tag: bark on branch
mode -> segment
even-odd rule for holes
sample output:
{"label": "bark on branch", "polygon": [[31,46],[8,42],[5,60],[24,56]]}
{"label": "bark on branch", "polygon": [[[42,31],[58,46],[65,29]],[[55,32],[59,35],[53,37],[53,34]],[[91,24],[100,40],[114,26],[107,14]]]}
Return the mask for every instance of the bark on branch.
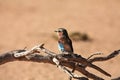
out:
{"label": "bark on branch", "polygon": [[[117,50],[113,52],[109,55],[105,57],[95,57],[91,59],[88,59],[84,58],[80,55],[73,53],[75,54],[68,54],[64,53],[58,54],[55,53],[50,51],[42,46],[45,46],[42,44],[34,47],[30,50],[16,50],[8,52],[5,53],[0,55],[0,65],[4,64],[8,62],[19,61],[29,61],[43,63],[47,63],[51,64],[56,65],[70,76],[76,79],[83,80],[87,80],[87,78],[84,78],[77,75],[73,73],[69,70],[66,68],[68,67],[72,69],[74,68],[77,71],[85,75],[85,76],[94,80],[104,80],[103,78],[99,77],[96,75],[91,73],[86,70],[86,67],[90,67],[95,69],[105,75],[109,77],[111,77],[111,75],[99,67],[93,64],[93,62],[101,61],[105,61],[113,58],[119,54],[120,52],[120,50]],[[41,54],[40,55],[40,51],[41,51],[47,54],[48,55],[44,56]]]}

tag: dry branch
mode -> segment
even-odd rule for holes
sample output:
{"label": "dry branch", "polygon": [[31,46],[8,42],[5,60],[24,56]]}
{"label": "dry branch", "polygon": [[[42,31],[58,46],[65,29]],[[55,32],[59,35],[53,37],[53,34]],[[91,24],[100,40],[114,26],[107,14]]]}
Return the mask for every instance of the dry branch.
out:
{"label": "dry branch", "polygon": [[[65,54],[67,53],[57,54],[55,53],[50,51],[42,46],[45,46],[42,44],[43,45],[36,46],[30,50],[16,50],[8,52],[5,53],[0,55],[0,65],[1,65],[8,62],[17,61],[29,61],[43,63],[47,63],[51,64],[56,65],[70,76],[76,79],[83,80],[85,79],[80,79],[82,78],[73,73],[69,70],[66,68],[68,67],[72,69],[74,68],[77,71],[83,74],[87,77],[95,80],[104,80],[104,79],[97,76],[91,73],[86,70],[86,67],[90,67],[95,69],[102,73],[103,74],[107,76],[111,77],[111,75],[99,67],[93,64],[93,62],[101,61],[105,61],[113,58],[119,54],[120,52],[120,50],[115,51],[109,55],[105,57],[95,57],[91,59],[86,59],[81,56],[77,54]],[[48,55],[44,56],[39,53],[41,51],[42,51]]]}

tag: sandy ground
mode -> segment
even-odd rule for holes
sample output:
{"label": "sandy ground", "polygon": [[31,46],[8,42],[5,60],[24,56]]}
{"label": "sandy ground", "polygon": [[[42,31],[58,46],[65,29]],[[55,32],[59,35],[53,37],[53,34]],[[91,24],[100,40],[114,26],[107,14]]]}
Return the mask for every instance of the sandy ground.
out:
{"label": "sandy ground", "polygon": [[[120,1],[118,0],[0,0],[0,52],[1,54],[8,51],[16,49],[23,49],[26,45],[28,49],[29,49],[34,46],[41,43],[46,43],[45,47],[55,52],[58,52],[57,47],[57,43],[51,36],[56,33],[54,33],[54,30],[59,27],[63,27],[67,29],[68,29],[69,33],[71,32],[80,31],[78,32],[88,33],[89,35],[93,40],[92,42],[77,42],[73,41],[74,49],[76,53],[80,54],[84,57],[88,57],[89,55],[94,53],[97,52],[101,52],[105,53],[101,56],[105,56],[109,54],[113,51],[119,49],[120,49]],[[0,80],[67,80],[68,76],[63,72],[60,70],[55,66],[48,64],[28,62],[11,62],[0,66]],[[104,62],[94,63],[99,66],[108,72],[112,75],[112,78],[120,76],[120,69],[119,71],[120,65],[120,55],[115,58],[111,60]],[[89,71],[101,77],[105,78],[105,80],[109,80],[111,79],[98,72],[90,68],[88,68]],[[78,73],[81,75],[83,74]]]}

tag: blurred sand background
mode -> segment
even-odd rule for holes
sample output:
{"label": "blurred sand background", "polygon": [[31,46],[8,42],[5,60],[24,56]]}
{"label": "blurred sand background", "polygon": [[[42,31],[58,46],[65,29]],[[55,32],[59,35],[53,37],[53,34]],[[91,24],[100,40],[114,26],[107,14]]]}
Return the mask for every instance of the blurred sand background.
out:
{"label": "blurred sand background", "polygon": [[[120,1],[118,0],[0,0],[0,54],[1,54],[5,52],[17,49],[23,49],[26,45],[28,49],[29,49],[34,46],[41,43],[45,43],[45,47],[55,52],[58,52],[57,47],[57,43],[51,36],[56,33],[54,33],[54,30],[59,27],[63,27],[67,29],[69,32],[74,32],[76,31],[86,33],[94,40],[91,42],[77,42],[73,41],[73,45],[75,50],[75,52],[80,54],[84,57],[88,57],[89,55],[94,53],[97,52],[101,52],[105,53],[101,56],[105,56],[109,54],[115,50],[120,49]],[[60,70],[55,66],[48,64],[39,63],[27,62],[20,62],[16,61],[16,62],[7,63],[3,65],[0,65],[0,80],[67,80],[69,76]],[[104,62],[94,63],[111,74],[113,79],[114,78],[120,76],[120,56],[117,56],[117,57],[108,61]],[[95,74],[101,77],[105,78],[105,80],[109,80],[111,79],[98,72],[90,68],[87,68],[90,72]],[[78,73],[81,75],[83,74]]]}

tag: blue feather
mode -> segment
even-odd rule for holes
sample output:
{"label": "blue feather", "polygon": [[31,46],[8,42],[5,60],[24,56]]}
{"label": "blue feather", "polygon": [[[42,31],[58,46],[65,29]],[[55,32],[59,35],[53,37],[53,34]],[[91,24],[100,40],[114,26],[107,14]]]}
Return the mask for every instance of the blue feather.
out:
{"label": "blue feather", "polygon": [[64,50],[64,45],[62,43],[58,43],[58,49],[63,52]]}

